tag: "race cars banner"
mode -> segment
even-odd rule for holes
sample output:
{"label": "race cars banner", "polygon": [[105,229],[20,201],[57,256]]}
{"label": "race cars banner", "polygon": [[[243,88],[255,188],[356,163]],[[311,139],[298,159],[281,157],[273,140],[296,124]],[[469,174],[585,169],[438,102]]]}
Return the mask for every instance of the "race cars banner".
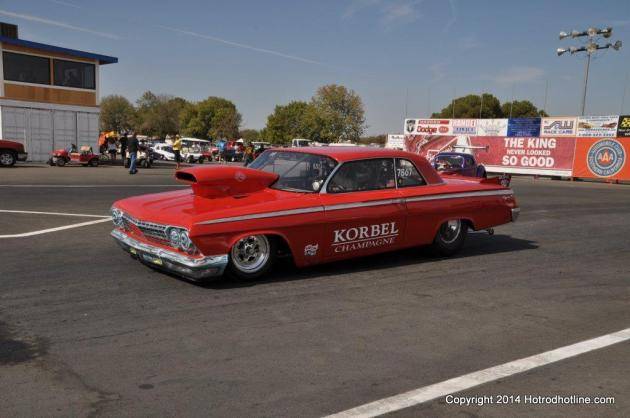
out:
{"label": "race cars banner", "polygon": [[626,164],[630,147],[630,115],[602,116],[489,119],[405,119],[404,149],[418,153],[431,160],[440,152],[453,151],[473,154],[479,163],[484,165],[489,172],[593,178],[630,181],[630,165]]}
{"label": "race cars banner", "polygon": [[587,116],[583,117],[578,117],[577,137],[615,137],[617,134],[617,127],[619,120],[619,116]]}

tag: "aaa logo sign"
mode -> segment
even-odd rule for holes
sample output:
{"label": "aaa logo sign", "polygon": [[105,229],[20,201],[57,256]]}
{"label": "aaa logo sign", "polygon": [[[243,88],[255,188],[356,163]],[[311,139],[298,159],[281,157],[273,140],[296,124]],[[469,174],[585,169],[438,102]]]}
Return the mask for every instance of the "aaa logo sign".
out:
{"label": "aaa logo sign", "polygon": [[622,144],[613,139],[605,139],[599,141],[592,145],[587,154],[587,164],[590,171],[594,174],[600,177],[609,177],[618,173],[623,167],[625,163],[625,151]]}

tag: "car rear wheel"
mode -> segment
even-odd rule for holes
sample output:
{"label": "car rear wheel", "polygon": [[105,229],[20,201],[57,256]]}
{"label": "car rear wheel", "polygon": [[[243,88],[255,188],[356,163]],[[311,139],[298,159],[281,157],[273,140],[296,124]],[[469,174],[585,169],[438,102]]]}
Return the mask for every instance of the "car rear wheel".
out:
{"label": "car rear wheel", "polygon": [[99,164],[99,162],[97,158],[94,158],[89,161],[89,165],[93,167],[97,167]]}
{"label": "car rear wheel", "polygon": [[275,260],[276,252],[276,242],[264,235],[250,235],[242,238],[235,243],[230,252],[230,259],[228,268],[228,272],[231,276],[242,279],[254,279],[259,277],[268,272]]}
{"label": "car rear wheel", "polygon": [[441,256],[451,256],[461,249],[464,243],[467,233],[467,224],[461,220],[457,219],[458,220],[450,220],[442,224],[439,229],[434,240],[433,245],[434,251]]}
{"label": "car rear wheel", "polygon": [[16,157],[14,153],[9,151],[0,151],[0,165],[5,167],[9,167],[13,166],[16,162]]}

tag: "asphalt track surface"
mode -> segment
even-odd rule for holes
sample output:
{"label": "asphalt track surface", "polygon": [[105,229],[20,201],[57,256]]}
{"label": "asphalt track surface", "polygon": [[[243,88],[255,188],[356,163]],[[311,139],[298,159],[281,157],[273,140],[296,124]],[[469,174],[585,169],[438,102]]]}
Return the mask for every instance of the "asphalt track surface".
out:
{"label": "asphalt track surface", "polygon": [[[109,222],[26,237],[0,239],[0,389],[0,416],[132,416],[315,417],[334,413],[501,364],[630,328],[630,186],[517,178],[512,183],[522,210],[519,222],[497,228],[495,236],[479,233],[470,234],[463,252],[451,259],[434,259],[426,249],[416,249],[299,270],[285,262],[264,280],[252,282],[223,281],[200,286],[149,269],[124,254],[109,237]],[[630,416],[630,343],[626,341],[466,390],[454,396],[543,395],[614,396],[614,404],[591,406],[518,404],[457,405],[440,398],[393,412],[388,416],[495,416]],[[121,167],[66,167],[22,166],[0,170],[0,210],[65,213],[106,216],[112,201],[133,195],[177,188],[171,167],[152,168],[130,177]],[[0,235],[18,234],[98,219],[46,214],[0,212]]]}

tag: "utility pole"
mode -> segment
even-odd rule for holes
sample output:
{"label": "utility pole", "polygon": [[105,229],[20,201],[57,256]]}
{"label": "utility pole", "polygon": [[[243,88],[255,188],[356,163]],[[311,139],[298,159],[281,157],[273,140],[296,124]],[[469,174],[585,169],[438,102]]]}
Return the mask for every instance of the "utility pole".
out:
{"label": "utility pole", "polygon": [[620,110],[620,115],[624,113],[623,111],[625,103],[626,93],[627,89],[628,79],[630,72],[626,72],[626,73],[624,85]]}
{"label": "utility pole", "polygon": [[454,86],[454,90],[452,102],[452,117],[454,120],[455,116],[455,103],[456,89]]}
{"label": "utility pole", "polygon": [[407,119],[408,115],[408,88],[406,88],[405,101],[404,111],[405,115],[405,119]]}
{"label": "utility pole", "polygon": [[570,37],[575,38],[586,36],[588,40],[586,45],[580,47],[560,48],[556,50],[557,55],[560,56],[569,51],[571,55],[580,52],[585,52],[587,55],[585,70],[581,108],[581,115],[584,116],[586,103],[588,79],[589,75],[591,55],[601,49],[607,49],[611,48],[617,51],[622,47],[622,42],[618,39],[614,44],[609,42],[605,44],[601,45],[597,43],[599,37],[607,38],[611,38],[613,28],[609,27],[601,29],[592,27],[584,31],[573,30],[569,33],[565,32],[560,32],[559,37],[560,40]]}
{"label": "utility pole", "polygon": [[427,118],[430,118],[431,116],[431,87],[428,87],[428,94],[427,111]]}
{"label": "utility pole", "polygon": [[513,109],[514,95],[514,82],[512,85],[511,93],[510,110],[509,114],[509,118],[512,118]]}
{"label": "utility pole", "polygon": [[547,112],[547,108],[548,90],[548,79],[546,80],[545,89],[544,100],[543,111],[547,113],[547,114],[550,112]]}
{"label": "utility pole", "polygon": [[480,96],[480,111],[479,116],[480,120],[482,118],[483,106],[483,95],[484,97],[483,89]]}

